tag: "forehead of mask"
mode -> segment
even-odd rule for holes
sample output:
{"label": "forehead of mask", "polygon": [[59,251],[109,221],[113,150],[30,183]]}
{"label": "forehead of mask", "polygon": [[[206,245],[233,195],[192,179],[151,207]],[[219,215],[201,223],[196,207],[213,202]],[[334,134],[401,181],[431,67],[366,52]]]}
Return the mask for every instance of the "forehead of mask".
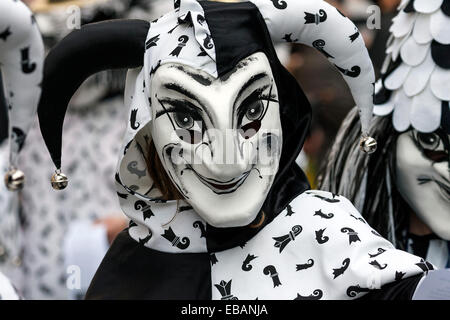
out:
{"label": "forehead of mask", "polygon": [[154,74],[151,85],[152,115],[152,134],[155,145],[161,160],[170,177],[185,198],[208,223],[217,227],[233,227],[249,224],[255,218],[263,204],[278,169],[282,140],[279,107],[276,86],[268,59],[263,53],[256,53],[239,62],[229,74],[217,79],[203,72],[184,65],[171,63],[163,64]]}
{"label": "forehead of mask", "polygon": [[444,239],[450,240],[450,188],[449,165],[449,141],[450,135],[440,130],[433,133],[423,133],[412,130],[399,135],[397,142],[397,161],[396,165],[397,179],[397,185],[402,197],[406,200],[413,210],[421,219],[426,224],[439,236]]}

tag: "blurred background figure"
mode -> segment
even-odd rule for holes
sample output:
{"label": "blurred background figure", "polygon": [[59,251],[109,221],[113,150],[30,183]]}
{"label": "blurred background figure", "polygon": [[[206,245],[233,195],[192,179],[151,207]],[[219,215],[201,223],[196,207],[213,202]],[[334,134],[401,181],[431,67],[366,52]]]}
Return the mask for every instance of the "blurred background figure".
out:
{"label": "blurred background figure", "polygon": [[[120,209],[114,189],[114,175],[118,152],[118,145],[126,125],[123,121],[126,111],[123,105],[123,92],[126,73],[124,69],[97,74],[86,81],[80,88],[69,106],[64,129],[65,142],[63,151],[72,155],[69,163],[64,164],[71,178],[69,186],[63,191],[50,191],[50,178],[53,173],[53,165],[42,139],[37,118],[24,146],[21,167],[27,176],[27,184],[18,197],[5,192],[0,186],[0,197],[9,197],[0,202],[0,207],[7,207],[1,215],[0,248],[1,253],[1,237],[7,232],[15,236],[15,243],[10,245],[8,256],[15,257],[8,274],[26,299],[81,299],[110,244],[118,233],[129,225]],[[47,50],[54,46],[63,37],[81,25],[110,19],[135,18],[150,20],[157,18],[173,7],[172,1],[150,0],[116,0],[52,1],[35,0],[27,2],[34,11],[37,22],[43,35]],[[7,158],[0,155],[0,162]],[[0,261],[7,256],[0,254]],[[7,121],[1,115],[0,121]]]}

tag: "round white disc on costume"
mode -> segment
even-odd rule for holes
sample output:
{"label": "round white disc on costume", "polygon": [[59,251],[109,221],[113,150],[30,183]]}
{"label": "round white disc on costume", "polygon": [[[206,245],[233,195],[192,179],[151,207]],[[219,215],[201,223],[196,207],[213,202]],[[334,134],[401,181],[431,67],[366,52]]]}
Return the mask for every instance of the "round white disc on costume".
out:
{"label": "round white disc on costume", "polygon": [[450,101],[450,70],[446,70],[436,66],[436,67],[431,75],[430,84],[431,90],[436,97],[441,100],[446,101]]}
{"label": "round white disc on costume", "polygon": [[393,124],[395,129],[400,132],[407,130],[411,124],[410,119],[411,105],[412,99],[406,96],[403,90],[398,90],[394,102],[395,106],[393,116]]}
{"label": "round white disc on costume", "polygon": [[396,17],[392,19],[393,24],[392,25],[389,30],[397,38],[405,36],[410,33],[414,24],[414,22],[416,18],[416,14],[414,13],[406,13],[402,10]]}
{"label": "round white disc on costume", "polygon": [[414,8],[417,12],[424,13],[430,13],[434,12],[439,9],[443,2],[443,0],[414,0]]}
{"label": "round white disc on costume", "polygon": [[428,43],[432,41],[433,37],[430,30],[430,21],[431,15],[426,14],[424,15],[418,15],[418,16],[414,25],[413,34],[413,36],[417,43],[422,44]]}
{"label": "round white disc on costume", "polygon": [[413,98],[411,108],[411,113],[410,117],[413,127],[422,132],[432,132],[439,128],[441,121],[441,101],[435,97],[428,85],[425,90],[418,95]]}
{"label": "round white disc on costume", "polygon": [[430,30],[432,35],[435,40],[442,44],[450,44],[450,17],[446,15],[440,10],[431,15],[430,22]]}
{"label": "round white disc on costume", "polygon": [[425,89],[426,86],[435,67],[435,64],[433,60],[431,55],[431,51],[429,50],[424,61],[419,65],[413,68],[408,75],[404,84],[403,87],[406,95],[410,97],[414,96],[418,94]]}
{"label": "round white disc on costume", "polygon": [[403,63],[397,67],[385,80],[384,83],[386,88],[390,90],[394,90],[398,89],[402,86],[406,79],[411,69],[412,68],[408,65]]}
{"label": "round white disc on costume", "polygon": [[423,62],[430,47],[430,43],[426,44],[420,44],[415,41],[414,37],[409,37],[406,42],[402,46],[400,51],[400,55],[404,63],[405,63],[411,66],[416,66]]}

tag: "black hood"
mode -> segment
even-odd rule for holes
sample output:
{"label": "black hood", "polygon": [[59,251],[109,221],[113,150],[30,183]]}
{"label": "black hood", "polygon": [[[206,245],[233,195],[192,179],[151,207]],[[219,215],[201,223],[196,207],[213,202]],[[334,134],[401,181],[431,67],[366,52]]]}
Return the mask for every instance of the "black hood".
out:
{"label": "black hood", "polygon": [[[256,229],[249,226],[233,228],[217,228],[207,225],[206,232],[208,251],[220,251],[243,244],[277,216],[295,197],[310,188],[307,178],[295,161],[301,150],[309,129],[312,113],[310,105],[305,95],[295,79],[282,65],[278,58],[265,22],[257,7],[250,2],[238,3],[226,3],[202,1],[200,3],[204,10],[206,20],[216,47],[216,61],[219,78],[234,69],[238,62],[257,52],[263,52],[269,60],[278,90],[283,138],[282,152],[278,172],[262,208],[265,218],[263,224]],[[254,221],[258,223],[262,217],[261,212]]]}

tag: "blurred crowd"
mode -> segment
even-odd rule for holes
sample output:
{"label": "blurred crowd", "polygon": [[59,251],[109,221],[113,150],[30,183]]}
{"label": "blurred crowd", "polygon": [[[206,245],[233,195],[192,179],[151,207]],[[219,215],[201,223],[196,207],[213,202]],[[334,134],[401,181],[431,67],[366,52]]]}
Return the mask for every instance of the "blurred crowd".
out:
{"label": "blurred crowd", "polygon": [[[21,158],[21,166],[27,177],[26,187],[19,193],[8,193],[1,183],[0,190],[0,270],[13,281],[25,299],[81,299],[94,273],[115,235],[127,226],[128,222],[121,212],[114,188],[114,173],[119,145],[125,127],[123,97],[125,69],[97,74],[85,82],[71,102],[65,123],[63,153],[71,155],[64,165],[72,179],[69,188],[60,192],[52,192],[49,181],[54,168],[43,142],[37,120],[28,136]],[[309,136],[297,161],[307,174],[312,187],[316,187],[317,176],[342,121],[354,104],[351,94],[340,73],[317,51],[301,45],[286,44],[278,48],[280,59],[301,85],[313,108],[313,120]],[[71,26],[76,25],[78,17],[81,25],[109,19],[133,18],[151,20],[157,18],[172,8],[173,0],[24,0],[34,12],[48,50],[71,31]],[[348,17],[355,22],[364,38],[375,67],[375,72],[379,72],[384,56],[384,46],[388,37],[390,24],[400,0],[342,0],[330,2]],[[76,290],[70,287],[71,277],[78,271],[70,269],[70,265],[77,265],[88,271],[82,273],[81,287]],[[369,17],[375,13],[369,9],[375,4],[381,11],[379,29],[367,23]],[[5,146],[6,134],[0,131],[0,165],[6,165]],[[5,110],[0,110],[0,123],[6,123]]]}

